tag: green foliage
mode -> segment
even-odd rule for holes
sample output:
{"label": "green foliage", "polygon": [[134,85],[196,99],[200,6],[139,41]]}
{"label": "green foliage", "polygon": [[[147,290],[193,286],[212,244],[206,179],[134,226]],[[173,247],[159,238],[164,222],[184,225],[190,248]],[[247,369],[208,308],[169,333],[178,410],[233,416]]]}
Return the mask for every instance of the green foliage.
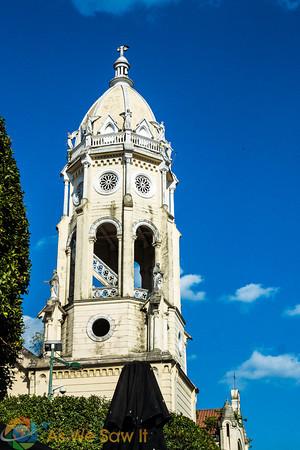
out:
{"label": "green foliage", "polygon": [[[40,442],[47,444],[53,449],[68,450],[94,450],[102,448],[99,437],[107,412],[109,403],[104,399],[94,396],[88,398],[65,396],[67,397],[58,396],[51,400],[46,397],[24,395],[17,397],[9,397],[0,402],[0,421],[6,423],[15,418],[24,417],[30,418],[32,422],[36,423],[39,429],[38,433]],[[41,425],[45,422],[49,424],[49,428],[45,431]],[[85,438],[90,436],[90,440]]]}
{"label": "green foliage", "polygon": [[[9,397],[0,402],[0,422],[8,423],[12,419],[23,417],[29,418],[39,426],[39,440],[54,449],[67,450],[100,450],[102,446],[100,439],[100,431],[103,427],[109,404],[108,400],[95,396],[87,398],[81,397],[57,396],[52,401],[45,397],[23,395],[18,397]],[[182,416],[173,414],[171,420],[164,429],[168,450],[218,450],[212,438],[205,430],[199,428],[193,421]],[[41,425],[46,422],[50,425],[46,431]]]}
{"label": "green foliage", "polygon": [[12,153],[10,140],[6,132],[4,119],[0,118],[0,300],[0,359],[1,363],[0,370],[0,399],[6,395],[7,389],[11,384],[11,369],[15,364],[18,354],[23,346],[21,337],[23,329],[21,302],[21,297],[26,291],[28,286],[30,265],[29,258],[29,232],[25,209],[23,202],[23,193],[21,189],[19,172]]}
{"label": "green foliage", "polygon": [[181,415],[176,415],[174,414],[169,424],[165,426],[164,431],[167,445],[170,450],[217,450],[218,448],[213,438],[206,430],[199,427],[194,422],[187,418]]}
{"label": "green foliage", "polygon": [[217,430],[218,426],[218,417],[216,416],[210,416],[212,417],[207,417],[204,422],[205,426],[205,429],[211,434],[215,434]]}

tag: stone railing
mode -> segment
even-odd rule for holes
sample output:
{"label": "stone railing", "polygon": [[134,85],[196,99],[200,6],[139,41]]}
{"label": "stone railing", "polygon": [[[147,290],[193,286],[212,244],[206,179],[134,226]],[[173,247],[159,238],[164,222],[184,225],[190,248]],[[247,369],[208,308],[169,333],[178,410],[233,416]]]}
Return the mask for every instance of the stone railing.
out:
{"label": "stone railing", "polygon": [[118,285],[118,275],[108,266],[99,258],[94,254],[93,257],[93,264],[94,276],[103,284],[107,286],[113,287],[117,287]]}
{"label": "stone railing", "polygon": [[116,144],[124,143],[125,141],[125,134],[126,133],[123,132],[119,133],[114,133],[103,135],[96,136],[92,136],[91,143],[91,147],[99,147]]}
{"label": "stone railing", "polygon": [[[113,133],[101,135],[91,136],[84,136],[81,143],[69,151],[69,160],[73,160],[79,156],[88,147],[92,149],[95,148],[104,148],[111,145],[124,144],[126,137],[126,132],[120,132],[118,133]],[[141,136],[132,132],[128,135],[131,143],[138,147],[143,148],[156,153],[160,153],[161,149],[160,142],[147,137]]]}
{"label": "stone railing", "polygon": [[160,151],[160,143],[157,141],[155,141],[152,139],[132,133],[131,138],[131,142],[138,147],[141,147],[149,150],[155,152],[159,153]]}
{"label": "stone railing", "polygon": [[97,299],[100,298],[104,298],[104,299],[117,297],[118,295],[118,289],[114,288],[99,288],[93,287],[93,298]]}
{"label": "stone railing", "polygon": [[149,293],[149,291],[145,289],[137,288],[135,288],[134,291],[134,298],[138,299],[139,300],[147,300]]}

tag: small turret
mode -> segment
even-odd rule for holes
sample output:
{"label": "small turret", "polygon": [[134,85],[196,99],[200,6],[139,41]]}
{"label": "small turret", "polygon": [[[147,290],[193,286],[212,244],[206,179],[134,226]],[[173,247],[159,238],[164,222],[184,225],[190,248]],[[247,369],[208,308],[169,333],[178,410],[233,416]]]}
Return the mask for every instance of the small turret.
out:
{"label": "small turret", "polygon": [[129,46],[125,45],[121,45],[117,50],[120,54],[116,61],[115,61],[113,66],[115,70],[115,76],[110,82],[110,87],[114,86],[117,82],[125,82],[129,84],[131,86],[133,86],[133,81],[128,77],[128,73],[130,68],[130,65],[127,59],[124,55],[124,52],[128,50]]}

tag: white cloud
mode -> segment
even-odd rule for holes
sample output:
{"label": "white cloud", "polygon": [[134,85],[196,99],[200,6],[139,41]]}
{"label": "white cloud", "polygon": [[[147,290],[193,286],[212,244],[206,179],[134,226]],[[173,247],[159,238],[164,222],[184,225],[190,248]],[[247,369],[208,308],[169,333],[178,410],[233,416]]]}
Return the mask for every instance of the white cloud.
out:
{"label": "white cloud", "polygon": [[234,295],[229,296],[229,300],[242,302],[247,303],[251,303],[261,298],[268,298],[274,296],[278,292],[279,288],[273,287],[269,287],[265,288],[260,284],[250,283],[236,290]]}
{"label": "white cloud", "polygon": [[200,301],[205,299],[205,292],[201,291],[195,290],[195,286],[203,282],[203,277],[199,275],[193,274],[189,274],[181,276],[180,282],[180,286],[181,294],[182,298],[189,300],[193,300]]}
{"label": "white cloud", "polygon": [[297,10],[300,6],[300,0],[278,0],[279,5],[289,10],[289,11],[293,11]]}
{"label": "white cloud", "polygon": [[225,374],[224,381],[232,384],[234,373],[241,382],[245,381],[262,379],[279,378],[290,379],[300,381],[300,361],[297,356],[290,354],[283,354],[275,356],[269,355],[264,355],[258,351],[254,351],[249,359],[244,362],[234,370],[230,371]]}
{"label": "white cloud", "polygon": [[[72,2],[76,8],[82,15],[86,16],[90,16],[94,15],[99,12],[102,12],[111,14],[120,15],[127,12],[131,10],[137,6],[142,6],[148,8],[159,6],[159,7],[164,6],[168,4],[174,4],[183,1],[192,1],[190,0],[72,0]],[[196,0],[201,6],[208,5],[217,7],[221,4],[222,0]]]}
{"label": "white cloud", "polygon": [[188,358],[186,358],[190,361],[194,361],[197,360],[198,356],[197,358],[197,354],[192,354],[188,355]]}
{"label": "white cloud", "polygon": [[[98,13],[105,13],[117,15],[121,15],[130,11],[136,7],[144,7],[149,9],[155,7],[162,7],[182,2],[189,3],[193,2],[201,6],[219,7],[224,1],[222,0],[71,0],[74,6],[78,11],[80,13],[85,16],[92,16]],[[289,11],[295,11],[299,9],[300,5],[300,0],[274,0],[272,2]]]}
{"label": "white cloud", "polygon": [[293,308],[290,308],[285,311],[285,315],[293,317],[296,316],[300,316],[300,304],[295,305]]}
{"label": "white cloud", "polygon": [[56,242],[57,236],[58,235],[49,235],[51,236],[47,236],[43,237],[36,242],[33,247],[36,250],[41,250],[50,245],[51,245]]}
{"label": "white cloud", "polygon": [[24,315],[23,318],[25,329],[23,334],[24,344],[23,344],[25,348],[30,349],[31,347],[31,340],[33,336],[34,336],[36,332],[42,332],[43,330],[43,324],[41,320],[30,316]]}

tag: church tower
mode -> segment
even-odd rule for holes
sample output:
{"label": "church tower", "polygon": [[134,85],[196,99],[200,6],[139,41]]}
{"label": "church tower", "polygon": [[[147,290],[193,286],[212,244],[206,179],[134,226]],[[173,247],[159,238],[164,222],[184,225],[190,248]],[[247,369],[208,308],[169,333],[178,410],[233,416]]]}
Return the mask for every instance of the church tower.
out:
{"label": "church tower", "polygon": [[[45,341],[62,341],[61,355],[66,361],[79,361],[82,369],[75,371],[56,364],[53,373],[55,385],[63,384],[68,395],[101,395],[111,397],[124,363],[134,360],[150,361],[169,409],[195,419],[196,389],[187,376],[186,357],[186,345],[189,338],[181,312],[179,244],[180,235],[175,223],[174,194],[178,181],[172,169],[172,150],[170,142],[166,140],[164,122],[158,122],[146,101],[133,87],[133,82],[128,75],[130,66],[125,54],[128,46],[120,46],[118,59],[114,63],[115,76],[109,83],[109,88],[89,109],[77,130],[68,134],[68,161],[62,172],[64,183],[64,198],[63,215],[57,227],[59,232],[57,266],[52,279],[50,299],[39,315],[45,323]],[[45,357],[31,373],[30,393],[42,393],[48,377],[49,362]]]}

